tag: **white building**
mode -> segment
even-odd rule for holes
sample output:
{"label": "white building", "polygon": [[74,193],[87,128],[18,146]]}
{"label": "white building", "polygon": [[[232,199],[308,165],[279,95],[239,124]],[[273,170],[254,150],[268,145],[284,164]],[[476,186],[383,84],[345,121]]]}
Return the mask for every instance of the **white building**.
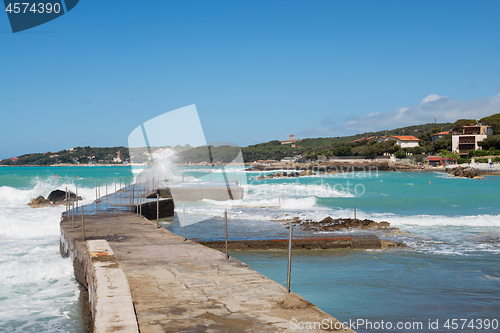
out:
{"label": "white building", "polygon": [[402,148],[408,148],[415,147],[419,146],[419,142],[420,140],[414,136],[392,136],[388,137],[382,137],[377,140],[378,142],[390,140],[396,140],[398,145]]}
{"label": "white building", "polygon": [[394,139],[396,140],[398,145],[402,147],[400,148],[408,148],[415,147],[419,146],[419,142],[420,140],[414,136],[391,136],[390,138]]}
{"label": "white building", "polygon": [[457,133],[452,135],[452,153],[458,153],[462,155],[467,155],[470,150],[483,150],[477,143],[487,138],[487,136],[492,134],[491,127],[479,124],[477,125],[463,126]]}
{"label": "white building", "polygon": [[295,162],[303,156],[301,155],[297,155],[293,157],[285,157],[279,162],[284,163],[293,163]]}

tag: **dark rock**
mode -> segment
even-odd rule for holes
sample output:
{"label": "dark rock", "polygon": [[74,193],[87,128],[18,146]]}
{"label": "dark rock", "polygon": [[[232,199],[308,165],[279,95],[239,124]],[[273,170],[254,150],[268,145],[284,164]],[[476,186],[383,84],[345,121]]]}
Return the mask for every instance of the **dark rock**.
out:
{"label": "dark rock", "polygon": [[[55,190],[51,192],[47,198],[47,200],[51,202],[53,204],[64,204],[66,199],[66,192],[61,190]],[[68,190],[69,196],[69,202],[77,201],[76,200],[76,194],[69,191]],[[79,195],[78,200],[82,200],[82,199]]]}
{"label": "dark rock", "polygon": [[472,167],[467,167],[461,168],[461,167],[453,169],[448,170],[448,172],[452,174],[453,176],[457,177],[472,178],[481,179],[479,172],[479,171]]}
{"label": "dark rock", "polygon": [[[164,199],[159,201],[159,218],[170,217],[174,215],[174,208],[175,208],[173,199]],[[141,204],[141,212],[143,216],[149,220],[157,220],[157,201],[152,201]],[[137,213],[137,207],[136,210]]]}
{"label": "dark rock", "polygon": [[372,220],[365,219],[365,220],[346,218],[348,219],[334,219],[329,216],[321,221],[317,222],[311,221],[306,223],[302,222],[294,224],[297,225],[302,226],[304,230],[323,231],[339,231],[351,229],[383,229],[390,228],[390,223],[385,221],[378,223]]}
{"label": "dark rock", "polygon": [[386,221],[382,221],[380,222],[379,223],[379,227],[386,228],[390,228],[390,223]]}
{"label": "dark rock", "polygon": [[29,203],[27,204],[29,205],[33,208],[37,208],[51,204],[51,202],[43,197],[44,196],[40,196],[34,199]]}
{"label": "dark rock", "polygon": [[301,175],[297,172],[290,172],[288,175],[288,177],[298,177]]}
{"label": "dark rock", "polygon": [[166,188],[160,188],[155,191],[155,192],[150,193],[145,197],[148,198],[156,198],[157,196],[157,195],[161,198],[172,198],[172,196],[171,192],[169,188],[165,187]]}

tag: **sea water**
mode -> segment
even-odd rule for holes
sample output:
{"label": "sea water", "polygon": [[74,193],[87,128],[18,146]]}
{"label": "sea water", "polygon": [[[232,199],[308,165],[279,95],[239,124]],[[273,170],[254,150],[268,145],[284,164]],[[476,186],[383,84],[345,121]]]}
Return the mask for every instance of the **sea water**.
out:
{"label": "sea water", "polygon": [[[131,172],[130,168],[122,167],[0,167],[0,332],[83,332],[84,328],[79,301],[79,288],[74,276],[71,258],[62,259],[59,249],[60,232],[59,223],[65,206],[56,206],[33,209],[25,204],[40,195],[46,197],[53,190],[57,189],[74,191],[78,185],[78,193],[83,199],[83,205],[92,202],[95,198],[95,181],[101,182],[101,193],[105,192],[104,184],[107,179],[110,183],[116,178],[128,176]],[[115,188],[110,184],[110,190]]]}
{"label": "sea water", "polygon": [[[406,233],[392,234],[377,233],[380,237],[404,243],[407,247],[387,250],[348,250],[294,251],[292,263],[292,290],[343,322],[359,324],[350,327],[362,332],[419,331],[496,331],[500,330],[500,176],[489,176],[482,180],[455,178],[443,173],[417,172],[365,172],[343,174],[257,180],[258,172],[247,172],[248,183],[245,187],[245,199],[233,203],[208,201],[187,207],[186,219],[200,220],[200,214],[208,217],[204,222],[188,225],[186,232],[188,237],[211,240],[224,238],[223,211],[228,210],[229,239],[249,239],[287,238],[286,221],[296,217],[305,220],[319,221],[328,216],[335,218],[353,217],[355,206],[357,217],[389,222]],[[234,251],[229,254],[284,286],[286,284],[287,251]],[[180,235],[179,216],[163,223],[165,227]],[[339,232],[305,232],[297,228],[295,234],[335,235]],[[350,231],[339,234],[357,233]]]}
{"label": "sea water", "polygon": [[[187,237],[201,239],[224,239],[224,210],[228,210],[229,239],[266,239],[287,237],[286,222],[293,218],[318,221],[328,216],[335,218],[352,217],[356,206],[357,218],[388,222],[408,233],[381,236],[404,243],[407,247],[388,250],[352,250],[294,251],[292,265],[292,290],[341,321],[364,320],[372,323],[422,323],[422,331],[451,331],[444,327],[448,319],[474,319],[477,328],[480,320],[500,320],[500,217],[498,208],[500,177],[494,176],[479,180],[453,178],[441,173],[418,173],[390,172],[354,173],[265,180],[257,180],[260,172],[245,172],[237,168],[227,168],[226,178],[219,169],[210,174],[212,180],[234,179],[244,182],[245,198],[236,202],[207,200],[197,203],[186,203]],[[84,204],[92,202],[95,197],[95,182],[99,182],[104,195],[106,179],[109,193],[114,192],[114,180],[130,175],[132,170],[127,167],[60,167],[34,168],[8,167],[0,170],[0,332],[82,332],[78,285],[74,278],[71,260],[61,258],[59,251],[59,222],[64,206],[32,209],[25,204],[39,195],[47,196],[52,190],[78,187],[78,194],[83,196]],[[245,252],[235,251],[229,254],[284,286],[286,279],[287,253],[282,251]],[[181,235],[182,203],[176,203],[176,216],[162,220],[163,227]],[[196,181],[196,177],[207,178],[207,167],[185,168],[185,181]],[[439,325],[437,330],[426,328],[437,320]],[[358,325],[357,331],[385,331],[381,329],[367,330]],[[462,331],[495,331],[466,328]],[[296,228],[295,234],[311,234]],[[388,330],[414,332],[410,329]]]}

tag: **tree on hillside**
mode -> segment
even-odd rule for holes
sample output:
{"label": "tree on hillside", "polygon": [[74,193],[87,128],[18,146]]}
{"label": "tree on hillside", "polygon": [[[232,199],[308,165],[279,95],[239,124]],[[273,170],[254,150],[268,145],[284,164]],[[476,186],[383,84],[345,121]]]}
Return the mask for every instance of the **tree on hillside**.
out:
{"label": "tree on hillside", "polygon": [[500,135],[494,135],[496,136],[491,136],[477,143],[483,150],[489,150],[490,148],[499,149],[500,149]]}
{"label": "tree on hillside", "polygon": [[441,138],[437,140],[433,143],[433,152],[435,152],[435,153],[441,150],[450,150],[451,152],[452,144],[452,140],[451,135],[446,135]]}
{"label": "tree on hillside", "polygon": [[406,152],[402,149],[400,149],[394,153],[395,157],[399,158],[403,158],[406,157]]}
{"label": "tree on hillside", "polygon": [[338,156],[348,156],[352,155],[352,148],[349,146],[342,146],[333,149],[329,152],[333,153],[333,155]]}
{"label": "tree on hillside", "polygon": [[477,121],[473,119],[459,119],[452,125],[451,130],[454,131],[458,131],[461,127],[466,126],[473,124],[477,124]]}
{"label": "tree on hillside", "polygon": [[486,125],[491,126],[493,135],[494,134],[500,134],[500,113],[498,113],[488,117],[485,117],[480,120],[482,124]]}

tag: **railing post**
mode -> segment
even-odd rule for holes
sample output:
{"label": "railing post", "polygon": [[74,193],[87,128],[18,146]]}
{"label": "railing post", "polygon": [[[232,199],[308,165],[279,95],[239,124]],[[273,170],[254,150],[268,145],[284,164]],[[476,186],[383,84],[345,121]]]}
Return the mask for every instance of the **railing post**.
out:
{"label": "railing post", "polygon": [[132,202],[131,206],[134,206],[135,204],[135,185],[132,185]]}
{"label": "railing post", "polygon": [[139,211],[140,213],[138,214],[142,215],[142,204],[144,201],[144,197],[143,199],[144,193],[144,191],[142,191],[142,194],[140,200]]}
{"label": "railing post", "polygon": [[158,194],[156,194],[157,198],[157,208],[156,206],[157,210],[157,228],[159,228],[159,198]]}
{"label": "railing post", "polygon": [[290,293],[290,287],[291,273],[291,269],[292,251],[292,237],[293,227],[291,226],[289,227],[290,231],[289,238],[288,258],[288,262],[287,279],[287,292]]}
{"label": "railing post", "polygon": [[98,182],[98,190],[99,202],[98,206],[99,204],[99,210],[100,208],[100,200],[101,202],[100,197],[101,199],[100,190],[100,182]]}
{"label": "railing post", "polygon": [[97,214],[97,202],[98,198],[97,191],[97,181],[95,181],[95,186],[96,198],[95,202],[96,212]]}
{"label": "railing post", "polygon": [[85,241],[85,235],[84,218],[84,206],[81,206],[82,222],[82,240]]}
{"label": "railing post", "polygon": [[183,204],[183,238],[185,242],[186,239],[185,224],[185,204]]}
{"label": "railing post", "polygon": [[65,194],[65,200],[66,216],[69,220],[68,204],[68,191],[66,186],[65,191],[66,189]]}
{"label": "railing post", "polygon": [[228,237],[227,220],[227,208],[225,211],[225,249],[226,259],[229,259],[228,250]]}

